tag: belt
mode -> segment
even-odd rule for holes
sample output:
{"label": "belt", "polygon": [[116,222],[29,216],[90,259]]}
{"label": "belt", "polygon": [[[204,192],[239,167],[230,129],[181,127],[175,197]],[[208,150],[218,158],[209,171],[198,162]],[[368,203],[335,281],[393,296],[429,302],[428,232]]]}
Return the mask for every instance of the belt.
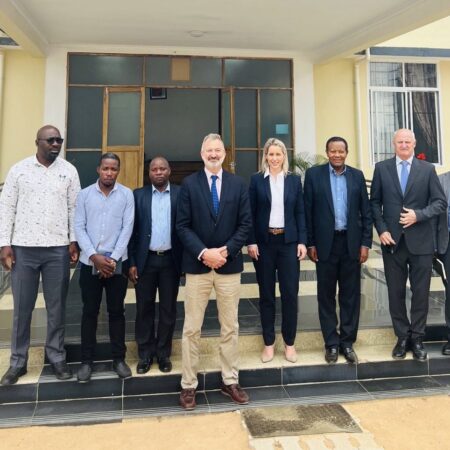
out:
{"label": "belt", "polygon": [[149,250],[149,254],[151,254],[159,256],[164,256],[170,253],[171,253],[171,249],[167,249],[169,250],[161,251],[157,251]]}
{"label": "belt", "polygon": [[347,230],[334,230],[334,234],[337,235],[345,235],[347,232]]}
{"label": "belt", "polygon": [[284,234],[284,228],[268,228],[268,230],[269,234],[276,235]]}

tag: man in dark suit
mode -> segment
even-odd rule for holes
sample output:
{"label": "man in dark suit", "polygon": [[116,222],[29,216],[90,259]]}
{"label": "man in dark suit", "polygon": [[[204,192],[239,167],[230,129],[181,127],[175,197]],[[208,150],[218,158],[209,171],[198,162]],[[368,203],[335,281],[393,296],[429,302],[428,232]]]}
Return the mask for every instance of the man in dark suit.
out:
{"label": "man in dark suit", "polygon": [[[160,156],[153,158],[149,166],[149,177],[152,184],[134,191],[135,205],[135,225],[129,245],[129,278],[135,286],[136,296],[136,314],[135,331],[139,360],[137,366],[137,374],[143,374],[149,371],[155,356],[157,357],[159,368],[162,372],[170,372],[172,368],[171,357],[172,339],[176,321],[176,306],[181,270],[181,259],[182,247],[175,231],[176,211],[180,187],[169,183],[170,169],[168,161]],[[157,330],[155,334],[155,302],[157,289],[159,293],[159,317]]]}
{"label": "man in dark suit", "polygon": [[220,357],[222,372],[222,392],[238,404],[248,404],[248,396],[238,384],[238,309],[240,285],[240,274],[243,269],[242,247],[246,242],[251,225],[251,216],[247,189],[242,179],[222,170],[222,166],[225,156],[225,148],[220,136],[216,134],[209,134],[204,139],[201,150],[201,156],[205,165],[204,169],[187,177],[183,182],[178,207],[176,229],[184,247],[182,263],[182,268],[186,275],[185,317],[182,341],[182,372],[180,404],[186,410],[195,409],[195,394],[198,383],[197,375],[201,329],[210,294],[213,286],[216,292],[218,313],[221,331],[220,336]]}
{"label": "man in dark suit", "polygon": [[[410,348],[415,359],[422,361],[427,360],[427,353],[422,342],[425,332],[433,255],[435,248],[433,222],[447,207],[447,202],[433,165],[414,157],[414,150],[416,143],[414,133],[407,129],[399,129],[394,135],[393,142],[395,157],[376,164],[371,189],[371,206],[376,228],[382,245],[382,251],[389,301],[389,307],[395,333],[398,339],[392,353],[393,359],[403,359]],[[408,273],[412,292],[410,320],[408,318],[405,298]]]}
{"label": "man in dark suit", "polygon": [[[325,360],[329,363],[335,363],[338,359],[339,349],[349,363],[357,363],[357,356],[353,348],[357,336],[360,310],[360,266],[367,260],[372,241],[372,220],[366,185],[363,173],[359,170],[344,164],[348,153],[348,144],[343,137],[331,137],[326,144],[326,153],[330,164],[313,167],[306,171],[305,179],[304,194],[308,240],[308,256],[316,263],[317,277],[317,291],[320,323],[325,344]],[[340,310],[339,333],[337,329],[338,322],[336,312],[336,285],[339,285],[339,306]]]}

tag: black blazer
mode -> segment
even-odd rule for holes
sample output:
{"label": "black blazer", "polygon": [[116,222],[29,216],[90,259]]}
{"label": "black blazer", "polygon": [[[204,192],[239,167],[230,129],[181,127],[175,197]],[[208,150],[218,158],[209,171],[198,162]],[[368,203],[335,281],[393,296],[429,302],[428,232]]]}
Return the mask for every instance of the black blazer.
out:
{"label": "black blazer", "polygon": [[[285,243],[290,243],[294,242],[306,245],[306,230],[304,204],[301,180],[299,176],[290,173],[285,177],[284,190],[284,217],[285,221],[284,230],[284,235]],[[253,223],[253,227],[248,240],[248,244],[263,243],[268,242],[269,236],[268,231],[271,208],[271,201],[270,176],[264,177],[264,173],[257,173],[252,176],[250,181],[249,194]]]}
{"label": "black blazer", "polygon": [[[417,255],[431,254],[435,252],[434,222],[439,215],[447,210],[447,201],[433,165],[425,161],[413,158],[404,197],[402,194],[396,166],[396,158],[394,157],[376,164],[371,189],[371,204],[373,216],[378,234],[389,231],[397,244],[404,232],[405,242],[410,253]],[[418,222],[405,229],[399,222],[400,216],[403,207],[414,209]]]}
{"label": "black blazer", "polygon": [[[334,208],[330,181],[329,164],[312,167],[307,170],[305,176],[304,195],[308,238],[307,247],[316,246],[319,260],[327,260],[330,255],[334,238],[335,222]],[[348,251],[351,258],[355,259],[359,258],[360,246],[372,247],[372,218],[365,180],[362,171],[346,165],[347,203],[347,239]]]}
{"label": "black blazer", "polygon": [[[135,206],[135,219],[133,232],[128,247],[129,267],[136,266],[139,274],[143,272],[149,249],[151,236],[152,212],[152,185],[147,186],[134,190]],[[175,229],[177,205],[180,191],[180,187],[170,183],[171,219],[171,233],[172,255],[175,267],[181,274],[181,264],[182,246]]]}
{"label": "black blazer", "polygon": [[206,273],[211,270],[198,259],[200,252],[206,248],[218,248],[226,245],[228,250],[228,259],[224,266],[217,270],[218,273],[227,274],[243,272],[243,262],[241,248],[246,243],[251,224],[251,218],[247,187],[241,178],[223,171],[219,212],[216,219],[213,209],[211,194],[205,170],[201,170],[183,179],[178,206],[176,229],[184,248],[182,263],[183,272],[195,274]]}

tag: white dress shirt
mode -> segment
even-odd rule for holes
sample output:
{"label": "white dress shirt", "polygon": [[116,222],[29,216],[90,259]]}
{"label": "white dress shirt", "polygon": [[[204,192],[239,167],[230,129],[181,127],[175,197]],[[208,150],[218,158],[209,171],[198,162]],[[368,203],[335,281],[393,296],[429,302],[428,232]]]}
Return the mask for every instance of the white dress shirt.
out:
{"label": "white dress shirt", "polygon": [[269,228],[284,228],[285,224],[284,211],[284,189],[285,175],[283,171],[276,175],[271,175],[268,169],[265,171],[264,178],[269,177],[270,186],[271,194],[271,208],[269,222]]}
{"label": "white dress shirt", "polygon": [[0,199],[0,247],[12,245],[31,247],[50,247],[67,245],[71,242],[76,240],[73,227],[75,206],[77,195],[80,190],[80,184],[78,174],[74,166],[59,156],[48,168],[40,163],[34,155],[17,163],[10,170],[7,176]]}
{"label": "white dress shirt", "polygon": [[219,169],[221,170],[216,174],[214,174],[205,168],[205,170],[204,168],[206,174],[210,190],[211,190],[212,183],[211,176],[213,175],[217,175],[216,184],[216,188],[219,200],[220,200],[221,192],[221,186],[223,174],[223,169]]}

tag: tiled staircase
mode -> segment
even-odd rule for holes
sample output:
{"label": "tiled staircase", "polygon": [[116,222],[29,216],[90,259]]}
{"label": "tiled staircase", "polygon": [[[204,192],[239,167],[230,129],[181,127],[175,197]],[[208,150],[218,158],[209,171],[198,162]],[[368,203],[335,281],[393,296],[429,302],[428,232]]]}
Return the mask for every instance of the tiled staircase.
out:
{"label": "tiled staircase", "polygon": [[[433,278],[427,336],[428,361],[423,363],[415,361],[409,356],[404,361],[393,361],[390,355],[395,340],[390,324],[381,258],[376,246],[363,270],[362,291],[361,327],[355,348],[359,358],[359,365],[349,366],[341,356],[337,365],[326,365],[323,356],[323,344],[318,324],[314,265],[310,261],[302,262],[299,303],[299,330],[296,343],[299,356],[297,363],[293,364],[284,359],[281,340],[277,340],[277,354],[270,363],[263,364],[260,360],[262,341],[260,334],[257,287],[252,265],[247,258],[246,269],[242,277],[242,291],[239,314],[240,324],[240,384],[248,390],[252,402],[247,407],[278,404],[325,403],[377,398],[387,396],[420,395],[450,392],[450,359],[440,355],[440,342],[446,333],[443,327],[443,288],[438,278]],[[33,341],[36,345],[31,348],[27,374],[14,386],[0,387],[0,426],[17,426],[33,424],[92,423],[118,421],[135,416],[184,413],[178,405],[181,364],[180,338],[184,312],[183,306],[184,290],[182,286],[179,297],[177,325],[172,357],[173,371],[167,375],[159,372],[156,361],[147,375],[136,375],[137,352],[133,339],[134,315],[134,292],[130,288],[127,298],[127,360],[133,370],[133,378],[122,380],[112,371],[107,333],[107,314],[103,308],[99,320],[97,356],[92,381],[81,385],[75,380],[57,381],[52,374],[50,366],[41,364],[44,359],[42,343],[45,332],[45,313],[40,296],[33,320]],[[220,374],[218,354],[218,328],[216,304],[213,297],[207,309],[203,332],[196,412],[212,412],[239,408],[220,393]],[[76,373],[80,358],[79,335],[79,323],[81,308],[75,271],[73,275],[67,310],[67,359]],[[0,300],[0,337],[4,348],[0,349],[0,369],[2,373],[8,366],[9,349],[8,343],[11,314],[11,296],[8,289]],[[276,323],[279,329],[279,313]]]}

